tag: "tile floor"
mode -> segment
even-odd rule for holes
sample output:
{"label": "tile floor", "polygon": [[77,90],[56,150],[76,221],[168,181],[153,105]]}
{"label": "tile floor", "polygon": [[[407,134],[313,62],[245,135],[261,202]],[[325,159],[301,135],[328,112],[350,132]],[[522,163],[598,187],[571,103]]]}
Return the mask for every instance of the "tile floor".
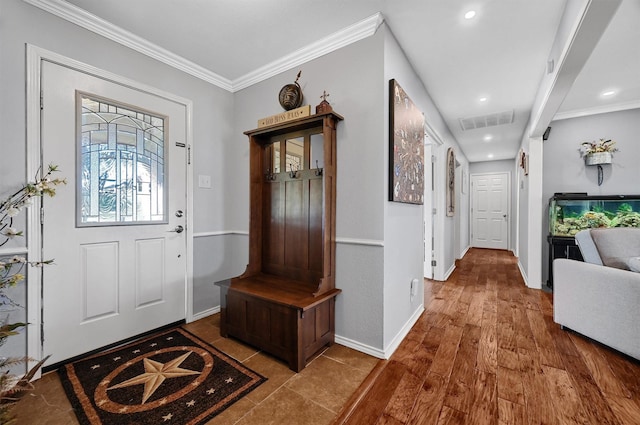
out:
{"label": "tile floor", "polygon": [[[253,370],[268,378],[266,382],[211,420],[206,425],[270,425],[322,425],[329,424],[379,360],[375,358],[337,344],[326,349],[299,373],[292,372],[284,363],[235,340],[221,337],[219,331],[219,313],[184,326],[188,330],[227,354],[239,360]],[[74,425],[78,423],[55,372],[45,375],[35,383],[35,389],[23,397],[14,410],[18,420],[16,425]]]}

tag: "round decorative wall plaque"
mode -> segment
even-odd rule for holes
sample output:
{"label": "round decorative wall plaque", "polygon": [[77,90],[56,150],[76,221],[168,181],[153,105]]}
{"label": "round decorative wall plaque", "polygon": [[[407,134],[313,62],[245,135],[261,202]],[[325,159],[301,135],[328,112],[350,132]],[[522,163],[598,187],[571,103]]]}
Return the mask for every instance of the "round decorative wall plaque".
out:
{"label": "round decorative wall plaque", "polygon": [[298,82],[301,75],[301,71],[300,70],[294,83],[283,86],[279,93],[279,102],[282,107],[286,110],[291,110],[297,108],[301,106],[303,101],[303,95],[302,90]]}

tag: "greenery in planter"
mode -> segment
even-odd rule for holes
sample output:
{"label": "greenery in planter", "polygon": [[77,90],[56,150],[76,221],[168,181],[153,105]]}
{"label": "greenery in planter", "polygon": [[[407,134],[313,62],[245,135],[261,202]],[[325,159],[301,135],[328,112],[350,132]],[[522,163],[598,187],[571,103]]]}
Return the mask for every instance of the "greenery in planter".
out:
{"label": "greenery in planter", "polygon": [[601,138],[599,141],[585,142],[581,143],[580,152],[583,157],[593,154],[607,152],[611,154],[618,151],[616,146],[616,142],[610,139],[606,140]]}
{"label": "greenery in planter", "polygon": [[[52,178],[52,174],[58,171],[56,166],[50,165],[46,173],[37,177],[34,182],[28,183],[0,202],[0,247],[4,246],[12,239],[23,236],[23,232],[13,227],[14,218],[25,208],[29,206],[34,197],[40,197],[45,195],[54,196],[57,184],[66,184],[66,179]],[[26,358],[0,357],[0,424],[9,424],[14,422],[10,410],[13,403],[18,400],[20,395],[31,387],[29,382],[47,358],[38,362],[24,377],[18,377],[9,373],[9,368],[17,364],[28,362],[30,359]],[[22,272],[25,266],[40,267],[44,265],[51,264],[53,260],[34,262],[20,256],[0,257],[0,308],[8,306],[21,307],[7,295],[6,289],[14,287],[26,278]],[[0,348],[9,337],[17,334],[28,324],[21,322],[10,323],[8,314],[0,320]]]}

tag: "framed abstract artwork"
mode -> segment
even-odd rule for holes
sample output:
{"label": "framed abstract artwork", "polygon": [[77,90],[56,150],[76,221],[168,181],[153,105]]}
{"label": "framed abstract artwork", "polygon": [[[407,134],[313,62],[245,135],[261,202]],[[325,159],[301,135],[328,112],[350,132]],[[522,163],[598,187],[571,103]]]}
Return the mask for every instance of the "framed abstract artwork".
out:
{"label": "framed abstract artwork", "polygon": [[424,196],[424,117],[422,113],[414,104],[406,93],[394,78],[389,83],[389,112],[390,116],[389,127],[389,201],[415,204],[423,204]]}
{"label": "framed abstract artwork", "polygon": [[455,215],[455,172],[456,164],[455,153],[453,148],[449,148],[447,152],[447,161],[446,168],[447,166],[446,185],[446,216],[451,217]]}

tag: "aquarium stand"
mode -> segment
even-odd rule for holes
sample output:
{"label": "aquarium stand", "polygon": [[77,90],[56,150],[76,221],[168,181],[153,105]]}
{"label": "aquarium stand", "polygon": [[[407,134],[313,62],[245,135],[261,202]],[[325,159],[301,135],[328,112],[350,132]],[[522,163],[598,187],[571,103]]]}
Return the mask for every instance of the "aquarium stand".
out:
{"label": "aquarium stand", "polygon": [[553,261],[557,258],[563,258],[583,261],[582,255],[574,237],[553,236],[549,235],[547,239],[549,244],[549,274],[547,282],[547,286],[552,289],[553,287]]}

